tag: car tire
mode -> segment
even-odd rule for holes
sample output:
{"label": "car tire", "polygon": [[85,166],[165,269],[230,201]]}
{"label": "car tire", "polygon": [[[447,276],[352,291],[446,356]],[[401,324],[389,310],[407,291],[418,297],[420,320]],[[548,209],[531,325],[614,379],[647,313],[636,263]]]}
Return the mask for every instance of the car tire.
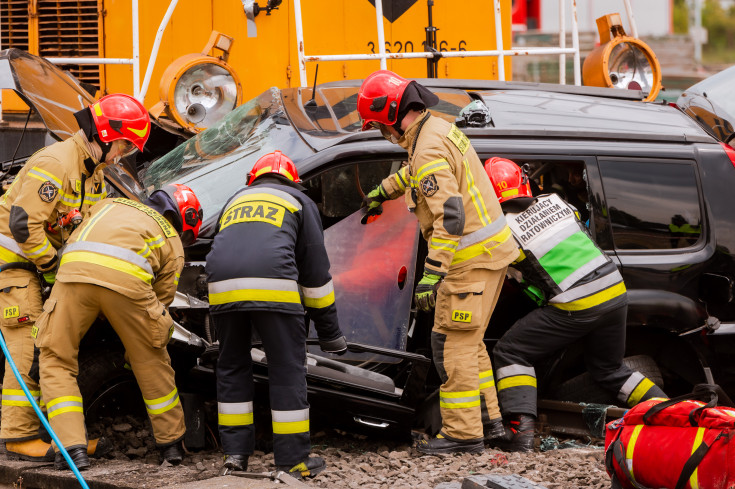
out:
{"label": "car tire", "polygon": [[[589,373],[584,373],[562,383],[552,394],[553,399],[566,401],[616,405],[620,403],[612,393],[602,388],[598,383],[594,381]],[[661,371],[653,358],[647,355],[636,355],[623,359],[623,364],[634,371],[638,371],[663,389],[664,385]]]}
{"label": "car tire", "polygon": [[103,417],[112,417],[130,414],[145,416],[145,407],[143,399],[132,371],[126,364],[124,357],[124,351],[115,349],[99,349],[82,353],[79,358],[79,373],[77,380],[84,402],[85,414],[88,422],[97,420]]}

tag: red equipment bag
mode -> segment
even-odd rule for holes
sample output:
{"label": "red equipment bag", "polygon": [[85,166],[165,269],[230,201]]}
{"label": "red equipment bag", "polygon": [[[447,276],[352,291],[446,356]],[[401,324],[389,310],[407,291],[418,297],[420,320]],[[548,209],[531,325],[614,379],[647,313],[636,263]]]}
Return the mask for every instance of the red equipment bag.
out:
{"label": "red equipment bag", "polygon": [[[735,443],[729,443],[735,434],[735,410],[732,402],[718,385],[699,384],[691,394],[671,399],[653,398],[638,404],[627,412],[624,417],[607,424],[605,446],[607,471],[612,479],[612,488],[639,489],[735,489]],[[729,407],[717,407],[719,402]]]}

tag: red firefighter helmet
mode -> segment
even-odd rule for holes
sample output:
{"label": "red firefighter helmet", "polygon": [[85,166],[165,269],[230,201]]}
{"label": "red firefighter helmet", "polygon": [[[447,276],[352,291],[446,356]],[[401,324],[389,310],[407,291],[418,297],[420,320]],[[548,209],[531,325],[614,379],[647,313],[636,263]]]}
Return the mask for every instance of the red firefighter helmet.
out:
{"label": "red firefighter helmet", "polygon": [[358,92],[357,109],[363,122],[362,131],[367,130],[371,123],[375,122],[390,126],[396,123],[398,116],[398,112],[405,89],[412,82],[388,70],[379,70],[369,75],[363,82]]}
{"label": "red firefighter helmet", "polygon": [[280,151],[276,150],[259,158],[248,174],[248,178],[247,185],[251,185],[255,179],[265,174],[272,173],[279,174],[296,183],[301,182],[295,165],[292,160],[285,155]]}
{"label": "red firefighter helmet", "polygon": [[532,194],[528,177],[520,167],[509,159],[498,157],[493,157],[486,161],[484,165],[486,172],[490,179],[500,204],[508,200],[521,197],[532,197]]}
{"label": "red firefighter helmet", "polygon": [[182,220],[182,240],[186,243],[192,243],[197,239],[203,218],[203,213],[200,202],[195,194],[190,187],[182,184],[168,184],[162,188],[169,196],[177,206]]}
{"label": "red firefighter helmet", "polygon": [[99,136],[100,140],[106,143],[110,143],[116,140],[122,139],[131,141],[141,152],[149,136],[151,128],[150,118],[147,110],[137,99],[125,94],[111,94],[101,98],[89,107]]}

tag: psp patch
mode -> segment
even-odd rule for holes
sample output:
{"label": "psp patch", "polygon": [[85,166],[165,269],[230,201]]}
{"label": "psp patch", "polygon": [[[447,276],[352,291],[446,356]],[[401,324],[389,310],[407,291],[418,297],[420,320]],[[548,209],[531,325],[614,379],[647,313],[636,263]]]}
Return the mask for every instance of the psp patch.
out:
{"label": "psp patch", "polygon": [[425,177],[420,181],[420,187],[422,192],[426,197],[430,197],[434,195],[439,189],[437,181],[433,174]]}
{"label": "psp patch", "polygon": [[57,187],[53,185],[50,181],[45,181],[41,186],[38,191],[40,197],[42,201],[49,203],[53,201],[56,197],[58,195],[58,191]]}
{"label": "psp patch", "polygon": [[459,322],[470,323],[472,318],[472,312],[470,311],[452,310],[452,321]]}

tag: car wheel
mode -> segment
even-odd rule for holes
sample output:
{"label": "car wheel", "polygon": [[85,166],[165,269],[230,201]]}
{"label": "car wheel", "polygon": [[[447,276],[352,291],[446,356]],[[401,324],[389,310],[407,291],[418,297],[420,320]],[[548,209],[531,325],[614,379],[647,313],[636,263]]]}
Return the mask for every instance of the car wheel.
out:
{"label": "car wheel", "polygon": [[114,349],[98,349],[91,351],[83,352],[79,359],[79,373],[77,380],[83,398],[87,422],[95,421],[103,417],[112,417],[130,414],[145,416],[145,408],[141,394],[132,371],[126,365],[123,351]]}
{"label": "car wheel", "polygon": [[[551,397],[557,400],[615,405],[619,403],[614,394],[602,388],[599,384],[594,381],[589,373],[584,373],[566,381],[560,384],[558,388],[554,390]],[[624,358],[623,364],[634,371],[638,371],[663,389],[664,385],[662,375],[660,370],[654,359],[647,355],[637,355]]]}

